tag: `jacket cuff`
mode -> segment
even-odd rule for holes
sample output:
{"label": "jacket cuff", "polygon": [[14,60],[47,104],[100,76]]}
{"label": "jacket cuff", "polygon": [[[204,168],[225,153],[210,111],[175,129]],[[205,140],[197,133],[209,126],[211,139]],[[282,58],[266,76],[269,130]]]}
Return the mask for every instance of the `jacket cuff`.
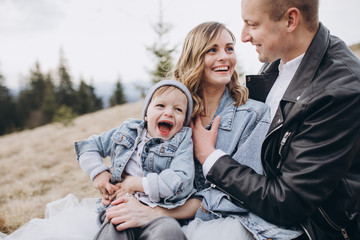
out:
{"label": "jacket cuff", "polygon": [[91,171],[90,176],[92,182],[96,176],[101,173],[105,171],[106,171],[110,172],[110,168],[104,164],[101,165]]}
{"label": "jacket cuff", "polygon": [[221,150],[217,149],[219,150],[216,150],[208,156],[208,157],[205,161],[202,167],[203,169],[203,173],[205,178],[212,167],[216,162],[219,158],[227,154]]}
{"label": "jacket cuff", "polygon": [[159,178],[158,174],[154,173],[150,173],[146,175],[147,181],[148,193],[149,199],[153,202],[159,202],[160,200],[159,187],[158,182],[158,178]]}

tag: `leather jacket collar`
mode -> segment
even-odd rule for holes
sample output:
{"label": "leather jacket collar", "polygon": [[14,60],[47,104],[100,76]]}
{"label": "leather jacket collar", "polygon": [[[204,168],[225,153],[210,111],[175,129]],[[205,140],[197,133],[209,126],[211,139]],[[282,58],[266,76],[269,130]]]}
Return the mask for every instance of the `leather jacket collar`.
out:
{"label": "leather jacket collar", "polygon": [[[283,113],[284,113],[283,109],[287,102],[292,102],[292,106],[296,101],[300,99],[301,95],[306,87],[310,84],[314,77],[329,44],[329,38],[330,32],[324,25],[320,23],[319,29],[309,47],[293,78],[283,96],[280,102],[280,108],[278,108],[273,121],[270,127],[269,132],[279,127],[284,121]],[[260,71],[260,75],[250,75],[246,76],[246,84],[249,89],[249,97],[260,101],[265,102],[267,96],[279,73],[278,70],[278,66],[280,63],[280,59],[272,63],[265,63]],[[290,111],[290,108],[285,111]]]}
{"label": "leather jacket collar", "polygon": [[[329,44],[329,31],[321,22],[319,29],[308,49],[298,69],[293,78],[297,82],[291,82],[282,99],[282,100],[296,102],[298,98],[314,77]],[[260,75],[246,75],[246,84],[249,89],[250,98],[264,102],[270,90],[278,75],[278,66],[281,60],[278,60],[272,63],[265,63],[260,71]]]}

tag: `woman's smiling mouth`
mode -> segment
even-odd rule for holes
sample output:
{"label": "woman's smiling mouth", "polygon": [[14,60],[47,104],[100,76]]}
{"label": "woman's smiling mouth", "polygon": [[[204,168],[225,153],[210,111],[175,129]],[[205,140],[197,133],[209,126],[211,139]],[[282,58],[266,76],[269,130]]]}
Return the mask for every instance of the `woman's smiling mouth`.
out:
{"label": "woman's smiling mouth", "polygon": [[230,67],[228,66],[221,66],[217,67],[214,67],[212,70],[216,72],[224,72],[229,71]]}

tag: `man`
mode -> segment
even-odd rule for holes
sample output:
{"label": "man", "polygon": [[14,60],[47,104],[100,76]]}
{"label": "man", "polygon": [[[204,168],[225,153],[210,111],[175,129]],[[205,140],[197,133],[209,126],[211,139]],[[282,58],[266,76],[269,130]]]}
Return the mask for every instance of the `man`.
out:
{"label": "man", "polygon": [[265,175],[258,175],[248,167],[241,165],[220,150],[215,150],[216,135],[219,118],[214,119],[213,127],[209,132],[197,123],[193,130],[193,137],[196,157],[202,165],[208,181],[222,189],[235,199],[240,200],[245,208],[272,223],[287,226],[300,225],[304,231],[302,239],[360,239],[360,81],[360,62],[340,39],[330,35],[328,30],[318,20],[319,0],[242,0],[242,16],[244,23],[242,34],[242,42],[249,42],[255,46],[261,62],[265,63],[259,75],[245,77],[251,97],[269,104],[273,120],[262,146],[262,162]]}

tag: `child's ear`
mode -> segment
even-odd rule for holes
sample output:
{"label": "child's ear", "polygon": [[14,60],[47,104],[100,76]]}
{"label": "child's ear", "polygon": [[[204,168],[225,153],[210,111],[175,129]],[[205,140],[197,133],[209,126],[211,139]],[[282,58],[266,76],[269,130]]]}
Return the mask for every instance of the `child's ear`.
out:
{"label": "child's ear", "polygon": [[147,116],[145,116],[144,119],[146,121],[148,121]]}

